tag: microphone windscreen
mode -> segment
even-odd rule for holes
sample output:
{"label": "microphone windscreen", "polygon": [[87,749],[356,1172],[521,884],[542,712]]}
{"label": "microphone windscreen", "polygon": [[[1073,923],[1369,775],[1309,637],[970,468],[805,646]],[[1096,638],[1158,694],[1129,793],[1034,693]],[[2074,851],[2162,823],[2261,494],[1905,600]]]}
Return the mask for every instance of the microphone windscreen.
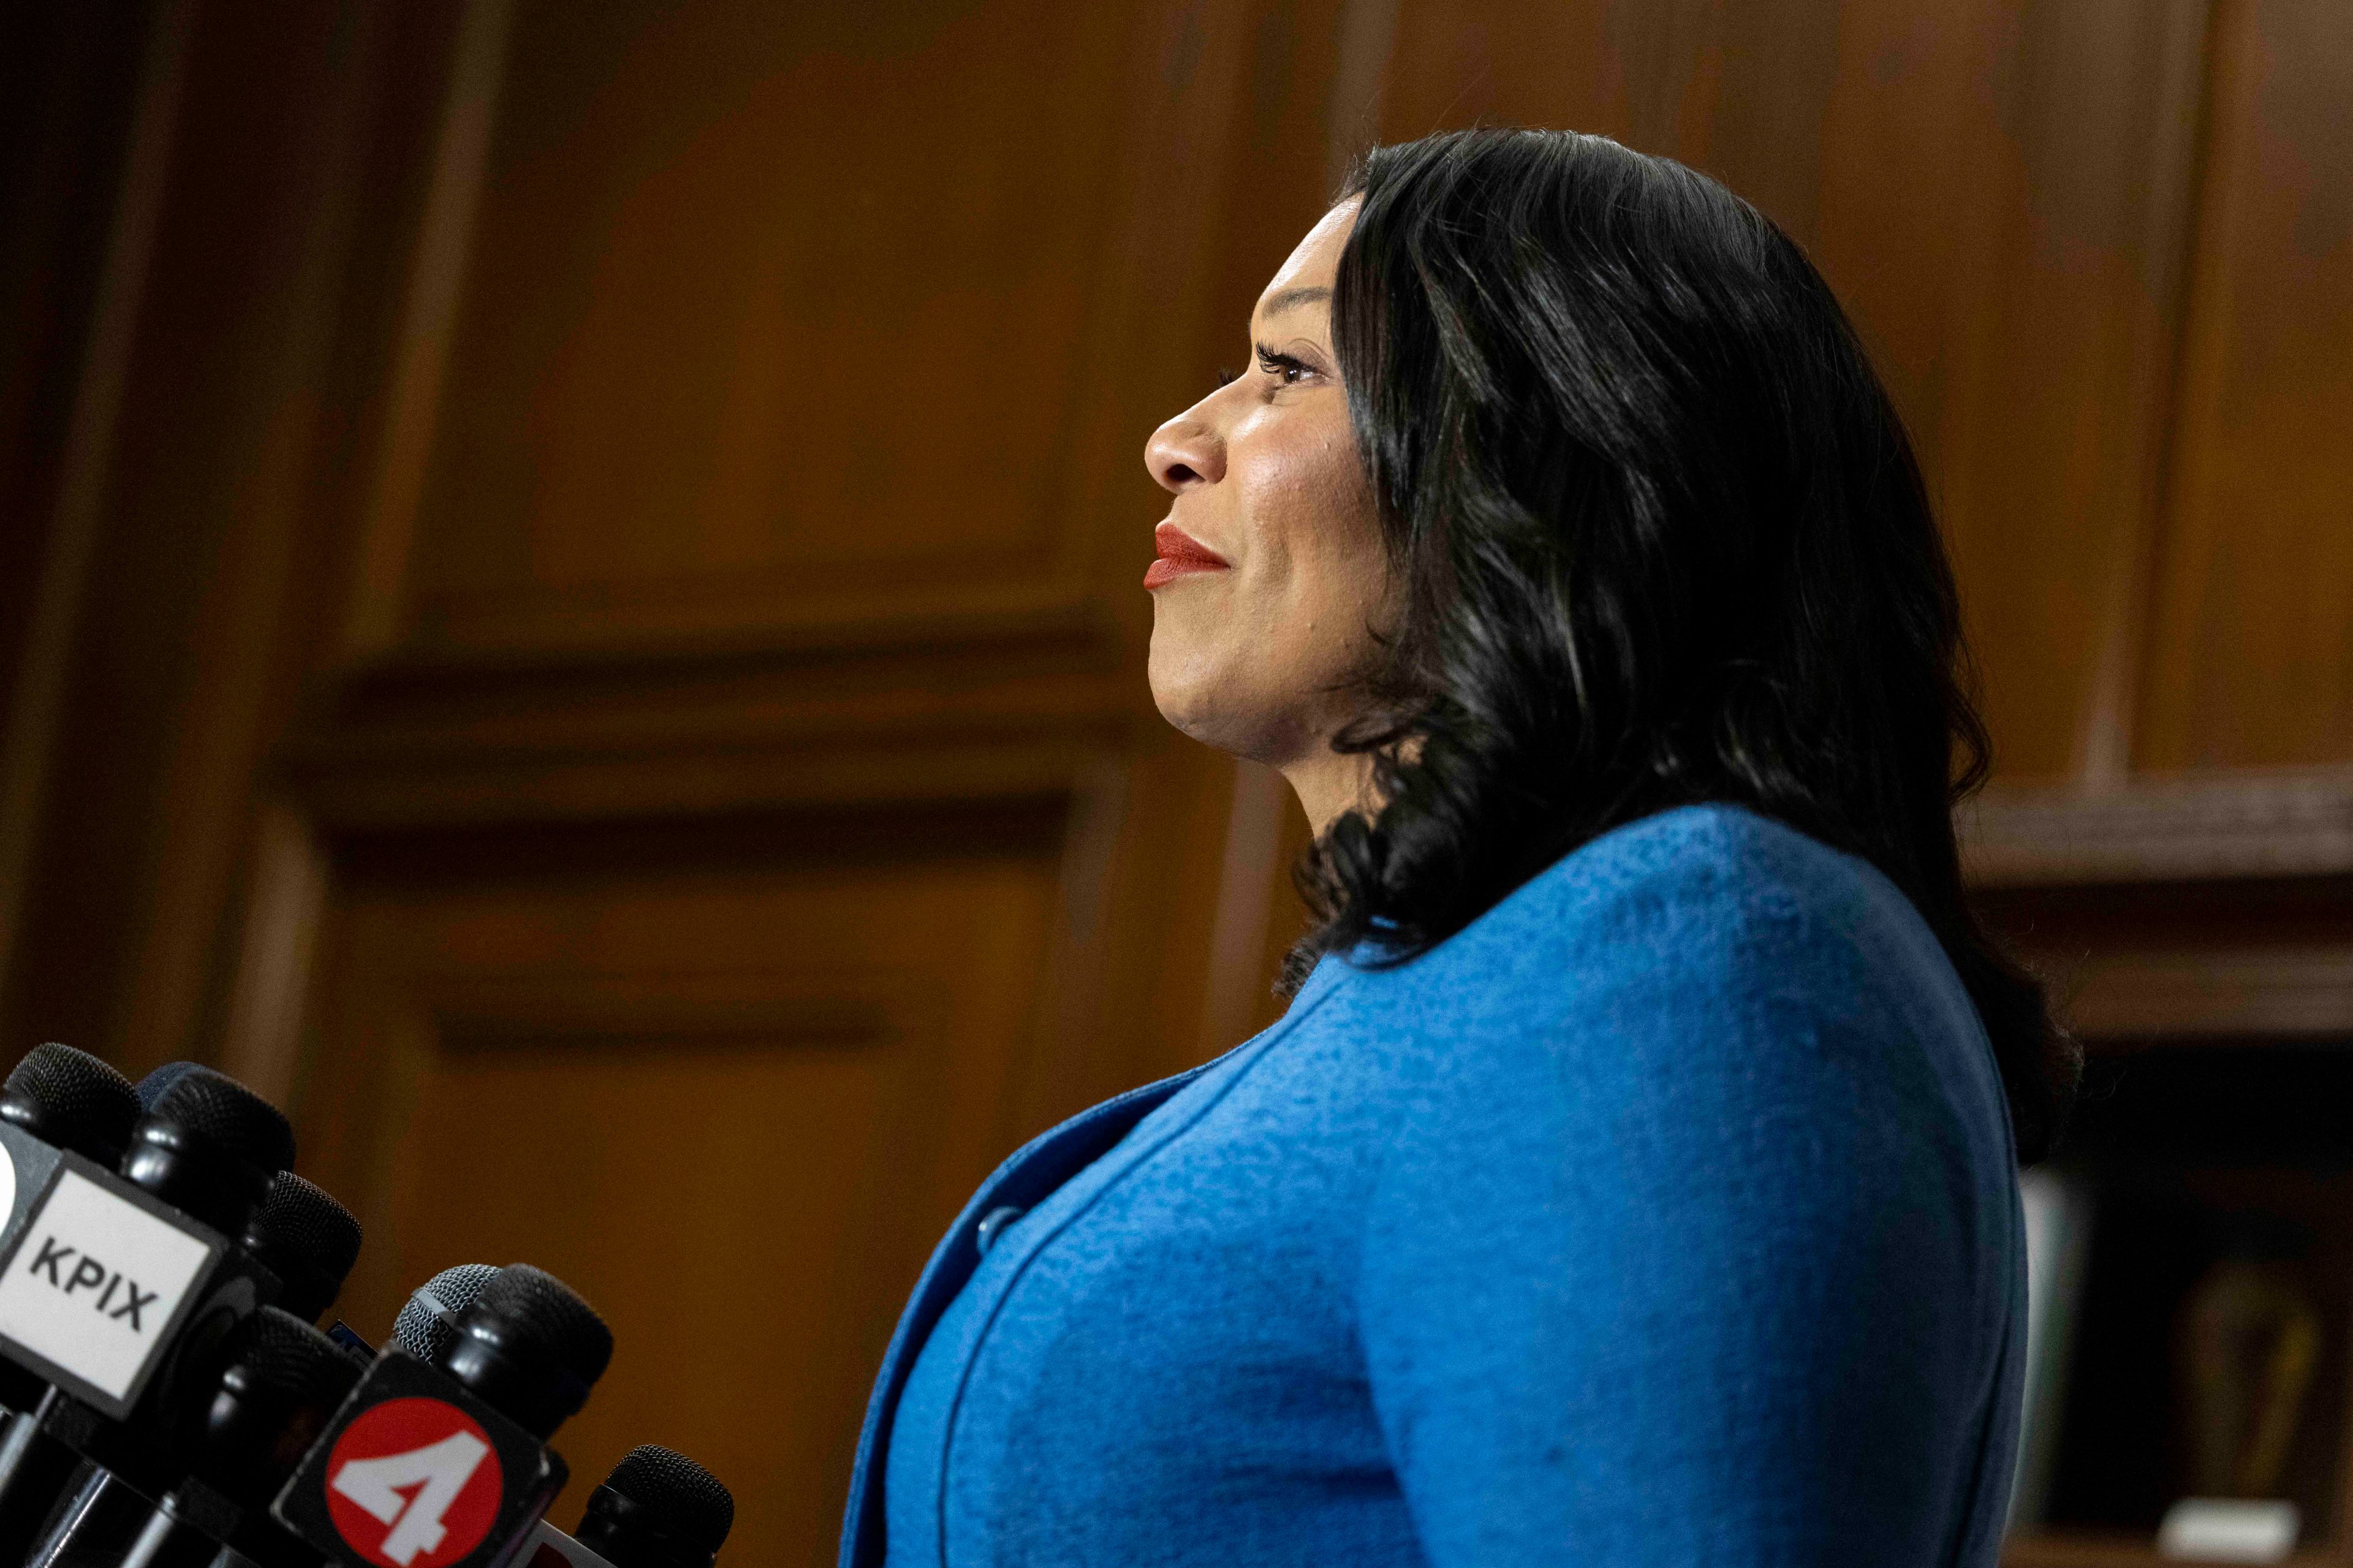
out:
{"label": "microphone windscreen", "polygon": [[241,1322],[231,1346],[230,1363],[243,1368],[255,1387],[294,1401],[329,1408],[341,1403],[364,1370],[350,1354],[309,1323],[275,1307],[261,1307]]}
{"label": "microphone windscreen", "polygon": [[495,1321],[504,1331],[534,1342],[583,1384],[594,1384],[608,1366],[614,1342],[609,1330],[590,1304],[560,1280],[535,1267],[519,1263],[506,1267],[487,1285],[468,1315],[472,1319]]}
{"label": "microphone windscreen", "polygon": [[399,1311],[393,1331],[394,1341],[405,1351],[421,1360],[434,1363],[456,1335],[456,1323],[501,1270],[495,1266],[476,1263],[457,1266],[438,1273],[413,1293]]}
{"label": "microphone windscreen", "polygon": [[291,1164],[296,1151],[290,1126],[281,1112],[238,1082],[210,1068],[191,1065],[157,1097],[148,1114],[153,1120],[174,1124],[195,1134],[259,1170],[273,1173]]}
{"label": "microphone windscreen", "polygon": [[603,1485],[642,1509],[647,1521],[664,1534],[690,1542],[702,1552],[715,1556],[731,1531],[735,1508],[729,1489],[704,1468],[678,1452],[649,1444],[635,1448],[614,1468]]}
{"label": "microphone windscreen", "polygon": [[362,1247],[362,1227],[349,1210],[323,1190],[290,1171],[279,1171],[261,1206],[248,1224],[241,1243],[248,1253],[279,1276],[282,1289],[277,1304],[296,1318],[313,1322],[335,1300]]}
{"label": "microphone windscreen", "polygon": [[199,1070],[203,1064],[183,1060],[164,1064],[150,1071],[135,1086],[142,1111],[151,1111],[159,1099],[174,1083],[192,1070]]}
{"label": "microphone windscreen", "polygon": [[56,1144],[111,1163],[119,1158],[142,1108],[135,1089],[122,1074],[99,1058],[63,1044],[52,1042],[37,1046],[19,1061],[0,1088],[0,1093],[16,1099],[31,1110],[28,1130]]}

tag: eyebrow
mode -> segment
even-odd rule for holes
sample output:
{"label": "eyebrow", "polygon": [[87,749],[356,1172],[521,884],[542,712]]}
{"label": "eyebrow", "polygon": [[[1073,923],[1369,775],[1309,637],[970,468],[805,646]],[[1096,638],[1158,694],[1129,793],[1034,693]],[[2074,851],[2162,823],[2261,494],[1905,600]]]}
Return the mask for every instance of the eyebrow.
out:
{"label": "eyebrow", "polygon": [[1270,316],[1299,306],[1329,300],[1331,293],[1329,287],[1305,286],[1282,289],[1269,296],[1264,302],[1264,313]]}

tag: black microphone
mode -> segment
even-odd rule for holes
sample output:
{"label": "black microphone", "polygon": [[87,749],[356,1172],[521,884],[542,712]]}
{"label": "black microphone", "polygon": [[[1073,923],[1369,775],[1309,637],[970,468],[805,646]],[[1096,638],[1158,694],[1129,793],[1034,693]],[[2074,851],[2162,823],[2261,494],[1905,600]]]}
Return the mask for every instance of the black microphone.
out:
{"label": "black microphone", "polygon": [[439,1568],[492,1568],[507,1563],[569,1476],[565,1465],[544,1443],[580,1405],[610,1361],[612,1336],[592,1308],[560,1281],[535,1268],[515,1263],[497,1271],[451,1324],[437,1308],[404,1314],[412,1336],[434,1346],[429,1361],[397,1344],[381,1353],[271,1506],[272,1516],[317,1552],[334,1560],[407,1566],[425,1559]]}
{"label": "black microphone", "polygon": [[[0,1181],[6,1187],[0,1198],[0,1255],[13,1245],[66,1151],[111,1166],[120,1159],[141,1109],[132,1084],[111,1066],[88,1053],[54,1042],[37,1046],[17,1063],[0,1089]],[[46,1381],[14,1362],[0,1357],[0,1408],[11,1411],[31,1409],[46,1390]]]}
{"label": "black microphone", "polygon": [[491,1279],[455,1325],[455,1333],[437,1355],[435,1364],[543,1442],[584,1404],[592,1386],[608,1366],[613,1346],[610,1331],[588,1303],[554,1277],[529,1265],[515,1263]]}
{"label": "black microphone", "polygon": [[168,1441],[180,1479],[144,1518],[129,1548],[111,1560],[120,1568],[204,1568],[227,1545],[261,1566],[316,1562],[315,1555],[284,1535],[264,1511],[363,1373],[362,1364],[314,1327],[276,1308],[264,1307],[240,1324],[210,1396],[180,1412]]}
{"label": "black microphone", "polygon": [[589,1496],[578,1531],[569,1539],[543,1523],[529,1552],[518,1556],[518,1568],[715,1568],[717,1554],[732,1528],[735,1508],[727,1488],[704,1468],[671,1449],[649,1445],[632,1449]]}
{"label": "black microphone", "polygon": [[293,1155],[292,1135],[281,1113],[230,1079],[192,1065],[158,1095],[151,1111],[133,1125],[117,1175],[76,1153],[64,1152],[0,1268],[0,1352],[49,1384],[37,1405],[0,1424],[0,1563],[22,1562],[83,1460],[90,1460],[144,1490],[157,1405],[168,1408],[184,1368],[202,1368],[240,1321],[277,1294],[279,1280],[233,1246],[268,1194],[271,1178]]}
{"label": "black microphone", "polygon": [[264,1202],[274,1176],[292,1163],[295,1149],[290,1125],[277,1109],[230,1077],[189,1064],[170,1084],[134,1127],[120,1168],[123,1180],[217,1231],[237,1236]]}
{"label": "black microphone", "polygon": [[137,1082],[135,1089],[142,1111],[151,1111],[166,1091],[181,1079],[193,1072],[209,1072],[214,1070],[196,1061],[176,1060],[153,1068]]}
{"label": "black microphone", "polygon": [[111,1165],[120,1161],[133,1125],[144,1110],[129,1080],[102,1059],[55,1041],[37,1046],[20,1059],[0,1089],[0,1119],[56,1149],[69,1150]]}
{"label": "black microphone", "polygon": [[[240,1239],[240,1248],[278,1275],[284,1288],[273,1310],[314,1321],[333,1301],[362,1245],[359,1224],[340,1203],[301,1177],[280,1170]],[[147,1526],[155,1500],[123,1478],[86,1460],[44,1524],[37,1542],[26,1560],[26,1568],[94,1568],[113,1563]],[[338,1394],[346,1390],[367,1358],[363,1356]],[[168,1422],[179,1413],[159,1412]]]}
{"label": "black microphone", "polygon": [[279,1277],[280,1289],[274,1305],[298,1318],[314,1324],[335,1301],[363,1245],[362,1226],[347,1208],[317,1185],[283,1168],[273,1176],[262,1205],[246,1226],[238,1243],[243,1252]]}

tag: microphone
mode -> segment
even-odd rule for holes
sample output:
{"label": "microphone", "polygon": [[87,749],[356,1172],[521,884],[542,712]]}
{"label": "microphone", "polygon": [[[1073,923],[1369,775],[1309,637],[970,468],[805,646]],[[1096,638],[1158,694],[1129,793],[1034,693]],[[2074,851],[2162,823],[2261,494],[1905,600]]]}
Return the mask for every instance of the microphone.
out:
{"label": "microphone", "polygon": [[19,1060],[0,1089],[0,1122],[5,1122],[54,1149],[69,1150],[111,1165],[119,1161],[128,1142],[132,1127],[144,1109],[130,1081],[102,1059],[58,1042],[38,1045]]}
{"label": "microphone", "polygon": [[398,1312],[392,1333],[396,1343],[420,1361],[433,1362],[456,1337],[460,1318],[501,1271],[497,1266],[465,1263],[441,1271],[413,1293]]}
{"label": "microphone", "polygon": [[177,1060],[154,1068],[138,1081],[135,1089],[142,1111],[152,1110],[164,1094],[181,1079],[192,1072],[208,1072],[214,1070],[194,1061]]}
{"label": "microphone", "polygon": [[311,1553],[282,1533],[264,1511],[363,1373],[363,1365],[311,1325],[274,1307],[264,1307],[241,1324],[210,1398],[181,1412],[170,1440],[180,1479],[146,1516],[129,1549],[113,1560],[120,1568],[204,1568],[225,1545],[261,1565],[314,1561]]}
{"label": "microphone", "polygon": [[[66,1151],[111,1165],[120,1159],[140,1110],[134,1089],[123,1076],[99,1058],[60,1043],[37,1045],[21,1059],[0,1088],[0,1255],[13,1245]],[[37,1404],[47,1387],[40,1376],[0,1357],[0,1410],[26,1410]]]}
{"label": "microphone", "polygon": [[[273,1310],[314,1321],[332,1304],[359,1252],[362,1230],[348,1210],[314,1184],[290,1172],[280,1171],[240,1239],[240,1248],[278,1275],[285,1286]],[[26,1568],[92,1568],[113,1563],[147,1524],[155,1504],[151,1497],[110,1469],[85,1460],[61,1501],[45,1521],[38,1543],[26,1560]],[[338,1400],[369,1357],[363,1356],[336,1394]],[[177,1418],[180,1411],[161,1412],[166,1420]]]}
{"label": "microphone", "polygon": [[567,1536],[542,1521],[526,1552],[518,1555],[516,1568],[715,1568],[716,1555],[732,1528],[735,1506],[726,1487],[701,1465],[672,1450],[649,1444],[631,1450],[590,1495],[576,1536]]}
{"label": "microphone", "polygon": [[90,1459],[135,1483],[148,1468],[147,1435],[154,1430],[153,1402],[167,1405],[184,1368],[205,1365],[238,1321],[278,1293],[278,1279],[231,1245],[264,1202],[273,1175],[293,1156],[292,1132],[276,1109],[224,1076],[192,1065],[161,1091],[148,1114],[134,1123],[117,1174],[72,1152],[64,1151],[0,1267],[0,1352],[48,1384],[38,1404],[0,1424],[0,1562],[20,1562],[81,1460]]}
{"label": "microphone", "polygon": [[567,1468],[544,1442],[580,1405],[610,1361],[611,1334],[592,1307],[554,1277],[526,1264],[496,1270],[451,1325],[429,1305],[405,1315],[412,1336],[432,1344],[436,1328],[449,1330],[424,1360],[398,1343],[380,1354],[274,1501],[270,1513],[293,1534],[327,1558],[400,1568],[494,1568],[506,1563],[568,1477]]}
{"label": "microphone", "polygon": [[318,1186],[287,1169],[275,1173],[260,1207],[248,1223],[238,1243],[244,1253],[276,1275],[281,1287],[274,1305],[298,1318],[314,1324],[334,1302],[362,1247],[362,1227],[347,1208]]}
{"label": "microphone", "polygon": [[296,1148],[290,1124],[278,1110],[227,1076],[191,1064],[176,1076],[135,1126],[120,1168],[123,1180],[216,1230],[235,1235],[264,1203],[274,1175],[292,1163]]}

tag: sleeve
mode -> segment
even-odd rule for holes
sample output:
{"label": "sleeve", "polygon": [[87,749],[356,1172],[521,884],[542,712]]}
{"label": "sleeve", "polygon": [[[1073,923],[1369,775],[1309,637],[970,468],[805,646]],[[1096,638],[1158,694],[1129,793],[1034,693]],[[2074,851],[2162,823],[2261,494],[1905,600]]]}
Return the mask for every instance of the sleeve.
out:
{"label": "sleeve", "polygon": [[1561,984],[1506,986],[1509,1006],[1461,998],[1435,1041],[1367,1206],[1357,1307],[1373,1397],[1410,1515],[1432,1568],[1604,1563],[1617,1568],[1872,1563],[1885,1568],[1947,1563],[1981,1502],[1978,1471],[2005,1451],[1987,1437],[2010,1297],[1999,1206],[2010,1183],[2003,1132],[2000,1164],[1935,1052],[1983,1046],[1921,1038],[1879,994],[1853,947],[1795,920],[1651,921],[1606,933],[1607,964]]}

